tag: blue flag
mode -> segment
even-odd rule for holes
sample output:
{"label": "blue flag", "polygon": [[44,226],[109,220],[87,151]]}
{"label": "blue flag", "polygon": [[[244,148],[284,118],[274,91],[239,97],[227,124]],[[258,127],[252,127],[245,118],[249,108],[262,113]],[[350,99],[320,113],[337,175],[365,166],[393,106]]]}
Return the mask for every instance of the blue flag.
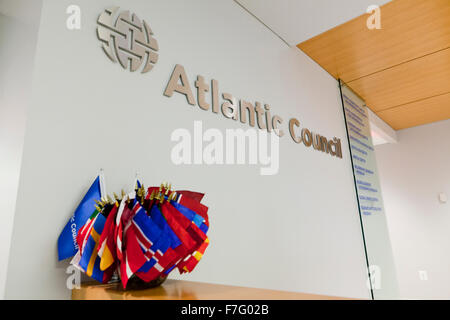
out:
{"label": "blue flag", "polygon": [[100,181],[100,177],[98,176],[91,186],[64,228],[58,239],[58,258],[61,260],[74,256],[78,250],[78,245],[76,241],[76,236],[79,230],[85,223],[95,210],[95,200],[100,200],[101,196]]}
{"label": "blue flag", "polygon": [[159,260],[166,251],[170,248],[175,248],[182,244],[181,242],[175,234],[167,223],[161,212],[157,206],[153,206],[151,210],[150,217],[144,214],[146,216],[141,216],[142,221],[149,224],[152,224],[159,228],[160,231],[156,240],[151,242],[153,243],[150,249],[158,258],[153,257],[144,264],[139,270],[139,272],[147,272],[157,264]]}
{"label": "blue flag", "polygon": [[100,268],[100,262],[101,258],[97,254],[98,243],[106,221],[106,219],[100,212],[96,217],[89,237],[83,251],[79,264],[85,271],[86,275],[100,282],[103,282],[103,278],[104,272]]}

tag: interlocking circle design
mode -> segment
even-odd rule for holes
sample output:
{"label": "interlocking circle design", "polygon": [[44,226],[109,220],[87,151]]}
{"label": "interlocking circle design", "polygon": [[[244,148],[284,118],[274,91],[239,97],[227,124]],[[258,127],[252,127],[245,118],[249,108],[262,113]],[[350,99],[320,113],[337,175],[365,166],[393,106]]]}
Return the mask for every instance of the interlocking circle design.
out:
{"label": "interlocking circle design", "polygon": [[97,34],[98,38],[102,43],[102,47],[107,56],[114,62],[118,61],[123,68],[135,71],[141,68],[141,73],[145,73],[151,70],[158,59],[158,42],[153,36],[153,32],[147,23],[143,20],[141,21],[134,13],[132,14],[128,11],[119,12],[119,7],[111,7],[102,12],[97,21]]}

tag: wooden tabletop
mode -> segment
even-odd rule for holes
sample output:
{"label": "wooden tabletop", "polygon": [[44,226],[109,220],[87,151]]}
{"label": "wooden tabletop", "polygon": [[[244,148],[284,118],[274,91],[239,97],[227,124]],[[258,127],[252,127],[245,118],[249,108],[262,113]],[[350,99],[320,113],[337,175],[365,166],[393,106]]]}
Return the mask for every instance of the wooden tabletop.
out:
{"label": "wooden tabletop", "polygon": [[100,284],[88,283],[82,284],[80,289],[73,289],[72,294],[72,300],[246,300],[244,299],[266,300],[340,300],[345,298],[303,293],[250,288],[234,286],[213,284],[179,280],[174,280],[168,279],[159,287],[149,289],[124,291],[119,283],[105,284]]}

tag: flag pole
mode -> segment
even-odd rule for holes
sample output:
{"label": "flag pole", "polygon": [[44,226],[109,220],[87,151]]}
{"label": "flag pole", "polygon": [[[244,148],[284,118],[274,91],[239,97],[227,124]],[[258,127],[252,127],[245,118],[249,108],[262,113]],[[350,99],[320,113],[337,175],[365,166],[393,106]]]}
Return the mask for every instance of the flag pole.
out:
{"label": "flag pole", "polygon": [[101,196],[102,198],[107,196],[105,180],[103,167],[102,169],[101,167],[99,171],[100,185],[100,190]]}
{"label": "flag pole", "polygon": [[135,172],[135,178],[132,190],[134,191],[135,190],[138,188],[138,178],[139,174],[137,170]]}

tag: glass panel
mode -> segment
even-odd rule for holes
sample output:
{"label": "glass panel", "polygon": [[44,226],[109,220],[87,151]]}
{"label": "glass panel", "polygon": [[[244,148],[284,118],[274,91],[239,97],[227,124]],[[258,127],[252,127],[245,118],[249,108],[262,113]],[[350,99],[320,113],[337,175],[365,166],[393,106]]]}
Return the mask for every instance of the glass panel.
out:
{"label": "glass panel", "polygon": [[365,102],[344,84],[340,81],[341,96],[348,136],[358,205],[369,273],[371,291],[373,299],[398,299],[398,291],[394,261],[389,236],[377,169],[374,149],[372,141],[367,109]]}

